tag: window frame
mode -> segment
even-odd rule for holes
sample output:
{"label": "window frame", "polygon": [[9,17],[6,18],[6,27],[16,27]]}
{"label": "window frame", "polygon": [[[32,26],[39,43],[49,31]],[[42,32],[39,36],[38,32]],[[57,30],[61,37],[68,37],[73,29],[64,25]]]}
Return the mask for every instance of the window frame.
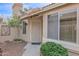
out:
{"label": "window frame", "polygon": [[[22,22],[23,25],[23,27],[22,27],[22,33],[25,34],[27,33],[27,23],[25,21]],[[25,32],[24,32],[24,29],[25,29]],[[25,23],[26,23],[26,26]],[[24,27],[25,26],[25,28]],[[26,28],[26,29],[25,29]]]}
{"label": "window frame", "polygon": [[60,40],[60,18],[61,14],[69,13],[72,12],[76,11],[77,13],[76,18],[77,16],[76,21],[76,30],[78,26],[77,25],[78,15],[78,11],[79,9],[77,8],[74,9],[68,9],[58,12],[54,12],[53,14],[53,12],[48,14],[47,17],[47,39],[51,39],[49,38],[48,37],[48,17],[49,15],[53,15],[57,13],[58,15],[58,39],[57,40],[53,40],[53,41],[57,41],[69,43],[74,44],[78,44],[79,42],[77,42],[78,41],[77,36],[77,29],[76,32],[76,41],[75,43],[73,42],[66,41]]}
{"label": "window frame", "polygon": [[[77,9],[67,9],[69,10],[65,10],[59,13],[59,17],[61,18],[61,14],[64,14],[73,12],[77,12],[78,13]],[[61,40],[60,39],[60,24],[59,25],[59,40],[65,42],[73,43],[77,44],[77,29],[76,32],[76,42],[72,42]],[[76,30],[77,28],[77,13],[76,15]],[[60,21],[58,22],[60,23]],[[60,19],[59,18],[59,20],[60,20]]]}
{"label": "window frame", "polygon": [[[49,16],[51,16],[51,15],[54,16],[57,15],[58,18],[57,18],[57,21],[59,21],[59,15],[58,12],[52,14],[50,14],[47,16],[47,19],[49,19]],[[54,40],[59,40],[59,32],[57,33],[57,39],[54,39]],[[47,37],[48,39],[52,39],[48,37],[48,28],[47,28]],[[49,20],[47,20],[47,26],[50,26],[48,25]],[[59,30],[56,30],[59,31]],[[59,25],[59,24],[58,24]],[[59,26],[58,27],[59,27]]]}

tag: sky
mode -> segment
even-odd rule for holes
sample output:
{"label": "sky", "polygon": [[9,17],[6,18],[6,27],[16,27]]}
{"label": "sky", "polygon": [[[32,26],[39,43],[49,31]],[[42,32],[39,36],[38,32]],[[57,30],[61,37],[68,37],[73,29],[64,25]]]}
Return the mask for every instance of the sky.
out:
{"label": "sky", "polygon": [[[10,3],[0,3],[0,15],[3,16],[10,17],[12,13],[12,5],[14,4]],[[24,6],[23,7],[28,9],[31,8],[40,8],[44,6],[48,5],[48,3],[26,3],[22,5]]]}

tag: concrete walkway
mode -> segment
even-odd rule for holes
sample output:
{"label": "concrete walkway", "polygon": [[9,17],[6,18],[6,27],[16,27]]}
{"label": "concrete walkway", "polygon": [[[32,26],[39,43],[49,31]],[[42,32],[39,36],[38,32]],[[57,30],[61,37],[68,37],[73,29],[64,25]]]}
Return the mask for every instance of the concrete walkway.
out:
{"label": "concrete walkway", "polygon": [[30,44],[28,44],[24,47],[24,51],[23,56],[40,56],[40,45],[34,45],[33,43],[33,45],[29,43]]}

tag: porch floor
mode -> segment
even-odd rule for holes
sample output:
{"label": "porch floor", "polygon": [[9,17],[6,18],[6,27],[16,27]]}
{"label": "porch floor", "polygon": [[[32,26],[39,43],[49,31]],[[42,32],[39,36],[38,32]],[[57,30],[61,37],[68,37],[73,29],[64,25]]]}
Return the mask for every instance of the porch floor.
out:
{"label": "porch floor", "polygon": [[[28,43],[24,48],[24,52],[22,56],[40,56],[40,45],[37,45]],[[71,52],[69,52],[69,56],[79,56],[79,55]]]}
{"label": "porch floor", "polygon": [[23,56],[40,56],[40,45],[34,45],[33,43],[33,45],[29,43],[30,44],[28,44],[25,46]]}

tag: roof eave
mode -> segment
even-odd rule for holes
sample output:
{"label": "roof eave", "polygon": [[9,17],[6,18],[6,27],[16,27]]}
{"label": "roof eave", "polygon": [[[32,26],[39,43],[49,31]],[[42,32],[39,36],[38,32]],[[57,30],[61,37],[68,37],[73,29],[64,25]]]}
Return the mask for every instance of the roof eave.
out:
{"label": "roof eave", "polygon": [[31,15],[25,15],[20,18],[23,19],[36,15],[50,10],[58,7],[64,5],[68,3],[57,3],[59,4],[55,4],[44,8],[38,12],[30,14]]}

